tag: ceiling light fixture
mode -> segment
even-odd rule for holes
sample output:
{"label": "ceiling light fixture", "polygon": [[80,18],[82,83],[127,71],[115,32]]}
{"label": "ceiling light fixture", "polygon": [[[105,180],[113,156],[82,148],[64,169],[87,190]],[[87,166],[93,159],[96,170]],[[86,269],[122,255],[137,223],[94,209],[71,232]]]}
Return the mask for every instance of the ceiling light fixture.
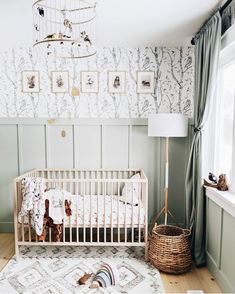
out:
{"label": "ceiling light fixture", "polygon": [[37,0],[33,3],[34,37],[34,48],[38,48],[40,53],[44,52],[49,56],[54,56],[62,58],[85,58],[96,54],[96,50],[94,45],[95,35],[96,3],[92,3],[92,0]]}

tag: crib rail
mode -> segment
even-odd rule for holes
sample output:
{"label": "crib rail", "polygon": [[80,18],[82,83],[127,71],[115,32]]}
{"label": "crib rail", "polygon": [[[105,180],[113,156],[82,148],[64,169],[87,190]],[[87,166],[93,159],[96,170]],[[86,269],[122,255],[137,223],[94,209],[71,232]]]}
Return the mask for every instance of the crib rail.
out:
{"label": "crib rail", "polygon": [[[91,246],[143,246],[147,244],[148,204],[148,181],[144,171],[139,169],[121,170],[80,170],[72,169],[68,170],[54,169],[41,169],[31,171],[15,179],[14,183],[15,191],[15,231],[16,253],[18,257],[20,245],[34,245]],[[69,192],[74,196],[70,199],[63,198],[64,212],[62,223],[57,226],[48,223],[45,237],[42,241],[33,228],[31,215],[24,216],[19,221],[18,216],[22,203],[21,182],[24,177],[44,177],[48,189],[55,188],[60,188]],[[67,216],[65,210],[65,200],[71,201],[70,207],[72,212],[72,216]],[[130,179],[137,173],[141,174],[139,179]],[[60,239],[56,239],[58,231],[61,231]],[[124,189],[129,192],[123,194]]]}

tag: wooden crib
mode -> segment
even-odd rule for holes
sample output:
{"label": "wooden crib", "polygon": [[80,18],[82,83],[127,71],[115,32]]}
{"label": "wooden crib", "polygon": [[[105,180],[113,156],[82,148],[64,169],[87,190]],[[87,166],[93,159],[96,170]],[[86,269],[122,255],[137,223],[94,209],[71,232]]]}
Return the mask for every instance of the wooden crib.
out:
{"label": "wooden crib", "polygon": [[[38,169],[29,172],[18,177],[14,181],[14,205],[15,245],[16,255],[17,259],[19,255],[19,246],[24,245],[89,246],[145,246],[145,255],[147,259],[148,243],[147,245],[148,231],[148,180],[143,170],[132,169],[124,170],[80,170]],[[69,192],[73,195],[73,200],[71,206],[72,212],[72,216],[64,216],[62,225],[63,229],[62,240],[56,243],[52,239],[51,227],[48,231],[45,241],[41,242],[31,225],[30,214],[26,217],[21,217],[20,222],[18,216],[22,202],[23,197],[22,192],[22,179],[28,177],[41,177],[45,179],[47,189],[60,188]],[[124,185],[130,191],[133,199],[134,189],[138,189],[138,203],[132,206],[128,201],[127,196],[123,197],[122,193]],[[139,173],[139,178],[130,178]]]}

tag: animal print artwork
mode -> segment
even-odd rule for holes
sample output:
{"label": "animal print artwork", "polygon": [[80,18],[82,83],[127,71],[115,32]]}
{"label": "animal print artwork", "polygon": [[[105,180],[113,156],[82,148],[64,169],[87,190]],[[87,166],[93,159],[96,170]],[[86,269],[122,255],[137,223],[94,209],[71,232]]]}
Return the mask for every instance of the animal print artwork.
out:
{"label": "animal print artwork", "polygon": [[33,76],[29,76],[27,77],[28,81],[28,87],[31,89],[35,88],[35,75],[31,75]]}
{"label": "animal print artwork", "polygon": [[63,80],[61,76],[60,76],[56,79],[57,87],[60,88],[64,85],[64,84]]}

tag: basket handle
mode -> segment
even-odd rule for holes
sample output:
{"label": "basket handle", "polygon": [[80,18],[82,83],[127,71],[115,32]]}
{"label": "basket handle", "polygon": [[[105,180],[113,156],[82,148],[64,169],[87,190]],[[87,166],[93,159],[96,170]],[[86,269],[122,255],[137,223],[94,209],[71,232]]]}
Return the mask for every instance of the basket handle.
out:
{"label": "basket handle", "polygon": [[183,229],[184,236],[188,237],[189,236],[191,235],[191,229]]}

